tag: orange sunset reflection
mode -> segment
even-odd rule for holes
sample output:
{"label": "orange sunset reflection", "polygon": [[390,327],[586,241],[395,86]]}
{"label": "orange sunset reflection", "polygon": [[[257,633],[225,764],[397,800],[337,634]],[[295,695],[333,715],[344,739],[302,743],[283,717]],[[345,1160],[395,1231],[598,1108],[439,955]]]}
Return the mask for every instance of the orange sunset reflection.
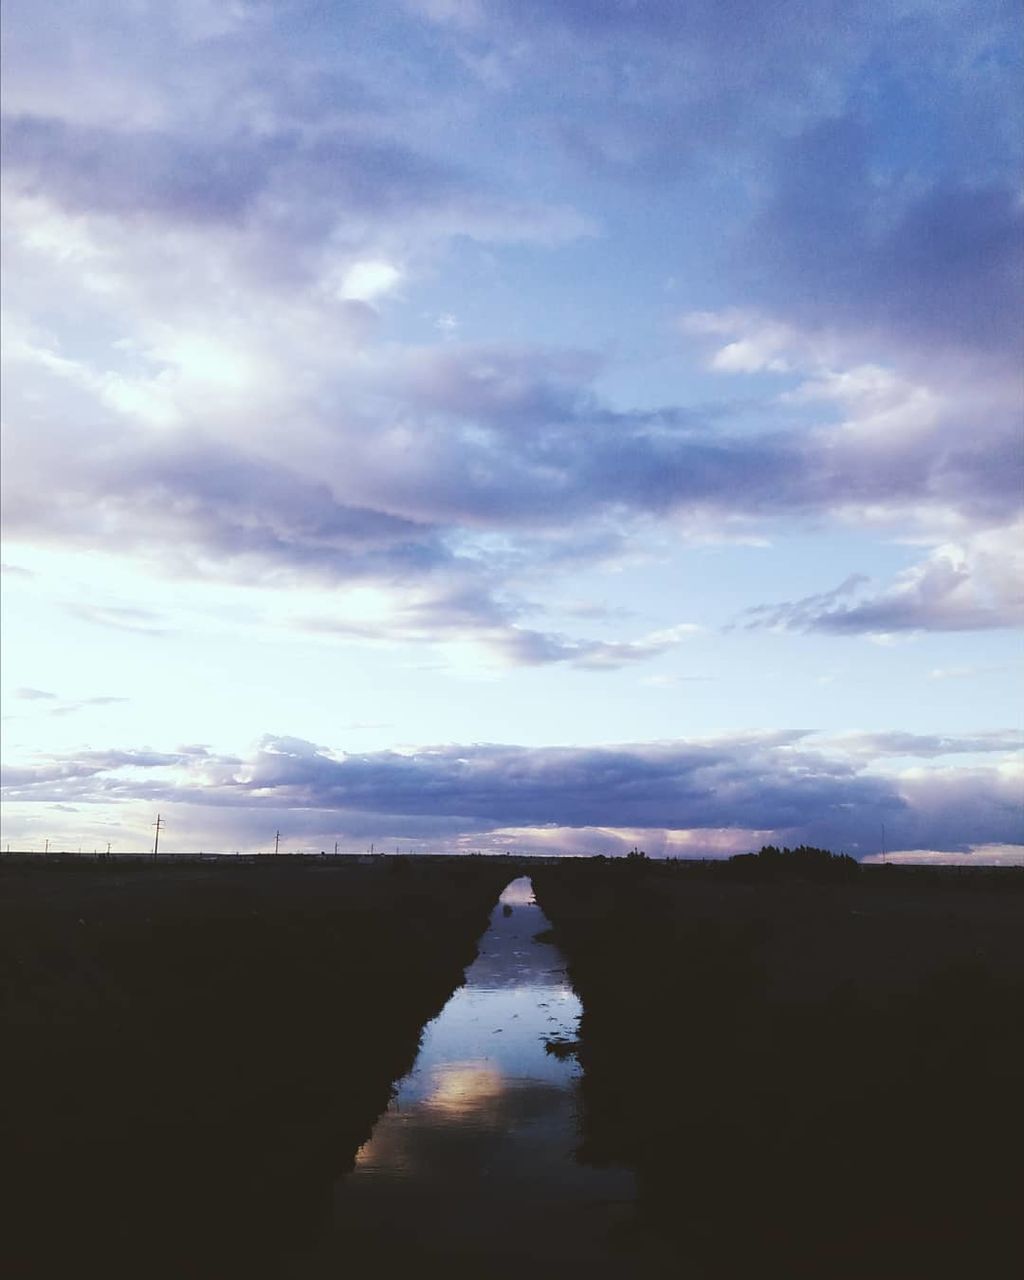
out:
{"label": "orange sunset reflection", "polygon": [[452,1063],[436,1070],[432,1078],[433,1088],[425,1100],[426,1106],[439,1111],[452,1118],[473,1114],[492,1106],[507,1089],[503,1075],[491,1065],[472,1063]]}

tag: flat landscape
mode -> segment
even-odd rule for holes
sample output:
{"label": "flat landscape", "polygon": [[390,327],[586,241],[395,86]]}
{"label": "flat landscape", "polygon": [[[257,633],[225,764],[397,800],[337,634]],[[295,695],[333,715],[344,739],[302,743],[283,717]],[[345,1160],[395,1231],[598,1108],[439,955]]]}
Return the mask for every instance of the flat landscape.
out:
{"label": "flat landscape", "polygon": [[0,951],[4,991],[3,1124],[9,1222],[0,1248],[15,1276],[65,1275],[76,1266],[90,1274],[152,1276],[275,1275],[277,1254],[315,1220],[333,1178],[346,1171],[388,1100],[391,1085],[413,1062],[421,1029],[457,987],[508,874],[471,858],[427,866],[393,859],[384,867],[359,865],[354,859],[325,866],[270,861],[258,866],[78,862],[0,865]]}
{"label": "flat landscape", "polygon": [[460,985],[501,889],[527,872],[581,1003],[578,1163],[633,1170],[650,1274],[739,1277],[768,1262],[776,1275],[844,1277],[1013,1276],[1017,1255],[1024,1046],[1024,877],[1017,870],[956,872],[861,867],[839,881],[751,878],[757,867],[588,858],[554,865],[498,858],[269,860],[259,864],[5,861],[0,867],[0,931],[6,992],[3,1116],[12,1223],[3,1243],[15,1276],[67,1274],[72,1265],[109,1275],[278,1276],[282,1257],[316,1235],[332,1193],[415,1058],[422,1028]]}
{"label": "flat landscape", "polygon": [[6,0],[2,23],[3,360],[0,987],[0,1280],[716,1280],[1020,1280],[1024,1275],[1024,449],[1024,6],[1005,0],[49,0]]}
{"label": "flat landscape", "polygon": [[578,1054],[583,1067],[583,1147],[588,1160],[623,1162],[637,1170],[647,1225],[679,1265],[700,1276],[780,1275],[839,1278],[971,1275],[1010,1278],[1020,1270],[1021,1149],[1024,1142],[1024,876],[1016,869],[963,872],[885,867],[857,868],[841,882],[740,880],[736,863],[715,867],[621,860],[600,865],[576,863],[537,871],[533,881],[583,1005]]}

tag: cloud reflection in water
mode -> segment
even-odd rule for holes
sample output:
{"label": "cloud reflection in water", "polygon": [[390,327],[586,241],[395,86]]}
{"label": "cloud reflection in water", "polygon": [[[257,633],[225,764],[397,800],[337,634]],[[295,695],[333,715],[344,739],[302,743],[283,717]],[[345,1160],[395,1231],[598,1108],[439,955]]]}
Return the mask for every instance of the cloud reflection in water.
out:
{"label": "cloud reflection in water", "polygon": [[[533,940],[549,924],[533,900],[531,883],[525,877],[510,884],[497,903],[478,958],[466,973],[466,982],[426,1030],[414,1069],[399,1083],[393,1101],[358,1154],[354,1172],[338,1187],[333,1238],[322,1243],[321,1269],[302,1274],[325,1274],[324,1259],[410,1265],[428,1259],[439,1262],[472,1257],[492,1276],[502,1257],[518,1254],[524,1262],[539,1255],[599,1261],[606,1230],[634,1200],[632,1177],[623,1170],[592,1169],[577,1163],[576,1083],[580,1070],[572,1059],[560,1060],[544,1051],[546,1036],[574,1039],[580,1007],[555,947]],[[516,1242],[508,1240],[508,1223],[517,1222]]]}

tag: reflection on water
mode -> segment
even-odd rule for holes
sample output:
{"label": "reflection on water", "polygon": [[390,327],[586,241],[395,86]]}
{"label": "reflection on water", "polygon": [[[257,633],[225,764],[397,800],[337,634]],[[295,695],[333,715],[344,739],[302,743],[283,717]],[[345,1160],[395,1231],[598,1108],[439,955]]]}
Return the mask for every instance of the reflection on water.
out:
{"label": "reflection on water", "polygon": [[447,1276],[470,1270],[487,1278],[531,1269],[535,1275],[571,1262],[594,1273],[613,1258],[628,1229],[634,1195],[631,1175],[621,1169],[594,1169],[575,1163],[577,1064],[546,1052],[546,1040],[573,1040],[580,1008],[556,948],[533,937],[550,926],[533,899],[529,879],[514,880],[502,894],[465,983],[425,1031],[415,1067],[399,1084],[392,1102],[359,1152],[354,1171],[337,1186],[332,1230],[294,1275],[343,1275],[356,1264],[386,1276],[425,1262],[444,1264]]}

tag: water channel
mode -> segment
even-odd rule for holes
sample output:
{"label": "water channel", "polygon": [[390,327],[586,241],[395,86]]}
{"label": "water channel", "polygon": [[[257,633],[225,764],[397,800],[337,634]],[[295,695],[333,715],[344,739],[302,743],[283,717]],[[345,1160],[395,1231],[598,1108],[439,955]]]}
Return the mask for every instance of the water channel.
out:
{"label": "water channel", "polygon": [[551,926],[533,898],[530,880],[521,877],[504,889],[465,981],[423,1033],[419,1056],[357,1156],[354,1170],[335,1187],[331,1227],[295,1276],[394,1275],[472,1275],[484,1277],[560,1274],[563,1270],[622,1275],[636,1195],[628,1170],[590,1168],[573,1158],[580,1141],[577,1111],[579,1069],[573,1058],[550,1052],[547,1045],[574,1041],[581,1006],[567,979],[558,948],[534,937]]}

